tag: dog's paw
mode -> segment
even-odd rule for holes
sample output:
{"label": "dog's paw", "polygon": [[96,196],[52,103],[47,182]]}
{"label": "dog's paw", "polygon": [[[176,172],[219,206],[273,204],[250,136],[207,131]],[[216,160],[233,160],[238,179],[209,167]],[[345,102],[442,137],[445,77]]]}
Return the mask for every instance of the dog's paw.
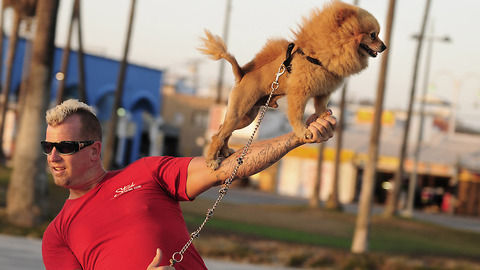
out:
{"label": "dog's paw", "polygon": [[213,170],[217,170],[220,166],[221,160],[217,158],[218,159],[206,159],[206,166],[212,169]]}
{"label": "dog's paw", "polygon": [[219,155],[226,158],[227,157],[228,157],[234,153],[235,153],[235,150],[231,148],[226,147],[221,149]]}
{"label": "dog's paw", "polygon": [[333,111],[331,109],[327,109],[322,113],[318,114],[318,117],[324,119],[325,119],[325,117],[329,115],[333,115]]}
{"label": "dog's paw", "polygon": [[311,139],[313,138],[313,134],[309,129],[305,129],[304,136],[305,139]]}
{"label": "dog's paw", "polygon": [[308,140],[313,138],[313,134],[310,130],[306,128],[301,128],[303,129],[296,130],[294,131],[297,137],[301,139],[306,139]]}

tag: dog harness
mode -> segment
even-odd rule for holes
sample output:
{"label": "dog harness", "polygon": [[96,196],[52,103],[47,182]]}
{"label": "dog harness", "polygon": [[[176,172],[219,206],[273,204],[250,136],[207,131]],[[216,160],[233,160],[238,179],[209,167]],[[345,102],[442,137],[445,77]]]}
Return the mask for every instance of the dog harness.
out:
{"label": "dog harness", "polygon": [[291,62],[293,58],[293,55],[298,52],[299,53],[304,56],[305,56],[308,61],[316,65],[323,66],[320,60],[317,59],[309,56],[304,55],[306,54],[300,49],[302,48],[298,48],[295,52],[292,53],[292,51],[295,46],[295,44],[294,43],[290,43],[287,48],[286,56],[286,60],[283,63],[286,68],[288,73],[291,73]]}

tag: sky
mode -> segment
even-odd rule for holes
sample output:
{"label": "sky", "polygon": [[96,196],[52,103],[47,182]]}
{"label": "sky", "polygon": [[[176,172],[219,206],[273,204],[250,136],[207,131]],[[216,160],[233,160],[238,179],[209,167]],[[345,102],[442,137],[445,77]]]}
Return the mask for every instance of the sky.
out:
{"label": "sky", "polygon": [[[215,84],[218,78],[220,64],[204,56],[196,49],[200,44],[199,39],[205,28],[222,37],[225,19],[226,0],[179,0],[171,1],[149,0],[137,0],[129,58],[132,63],[165,70],[170,78],[183,76],[192,77],[191,64],[199,61],[200,88],[206,88]],[[480,69],[480,37],[478,28],[480,24],[480,0],[432,0],[426,34],[432,37],[449,37],[451,42],[436,41],[432,43],[431,58],[428,83],[425,84],[427,43],[424,43],[418,75],[417,94],[426,84],[430,93],[447,100],[452,100],[458,92],[459,107],[458,116],[463,117],[480,117]],[[267,39],[280,37],[292,40],[292,30],[296,30],[303,17],[308,15],[313,8],[320,8],[328,1],[320,0],[232,0],[229,34],[227,45],[230,52],[234,54],[241,65],[248,63],[263,46]],[[397,0],[391,42],[387,46],[390,54],[385,99],[385,109],[407,109],[412,84],[417,42],[411,35],[419,34],[427,0]],[[131,0],[82,0],[82,20],[84,48],[89,53],[120,60],[124,48]],[[369,68],[350,78],[347,97],[350,101],[375,100],[381,56],[370,59]],[[389,0],[360,0],[359,5],[375,16],[384,30],[379,35],[384,40]],[[57,46],[64,46],[73,0],[62,0],[60,4],[56,42]],[[234,80],[227,62],[224,81],[225,85],[232,85]],[[331,97],[338,100],[340,90]],[[72,42],[74,47],[78,44],[75,38]]]}

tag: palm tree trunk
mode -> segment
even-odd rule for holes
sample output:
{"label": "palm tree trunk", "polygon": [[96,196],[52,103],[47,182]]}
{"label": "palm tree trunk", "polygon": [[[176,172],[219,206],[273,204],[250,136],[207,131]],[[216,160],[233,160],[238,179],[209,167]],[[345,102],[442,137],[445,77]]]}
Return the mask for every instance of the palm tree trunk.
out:
{"label": "palm tree trunk", "polygon": [[17,49],[18,33],[21,20],[20,12],[17,10],[15,10],[14,15],[14,22],[12,26],[12,31],[11,35],[9,39],[9,48],[7,57],[6,70],[5,83],[3,89],[1,100],[0,123],[0,164],[6,164],[6,159],[5,155],[3,151],[3,143],[4,131],[6,115],[8,107],[8,99],[10,92],[14,60]]}
{"label": "palm tree trunk", "polygon": [[[427,0],[426,6],[422,23],[420,37],[417,46],[416,54],[413,71],[413,76],[408,107],[407,118],[402,138],[402,144],[399,159],[398,169],[394,177],[393,189],[387,198],[387,203],[383,215],[386,217],[391,217],[397,214],[397,207],[400,189],[404,175],[404,161],[406,158],[406,154],[409,134],[411,118],[415,93],[416,89],[417,78],[421,49],[422,51],[423,38],[428,18],[428,14],[430,7],[431,0]],[[414,208],[407,205],[407,216],[411,217],[413,209]],[[416,183],[413,181],[409,181],[409,189],[411,188],[415,190]],[[414,192],[408,195],[413,197]]]}
{"label": "palm tree trunk", "polygon": [[320,194],[320,186],[322,179],[322,174],[324,155],[325,143],[320,143],[318,146],[317,168],[317,173],[313,186],[312,194],[310,199],[309,202],[309,206],[312,208],[318,208],[320,199],[319,200]]}
{"label": "palm tree trunk", "polygon": [[[382,55],[382,59],[380,73],[377,90],[377,99],[375,105],[375,109],[374,124],[372,130],[370,141],[369,156],[369,160],[365,169],[363,177],[363,181],[359,204],[359,207],[351,250],[353,253],[364,254],[369,250],[369,233],[371,216],[371,212],[375,182],[376,169],[378,157],[381,126],[381,121],[383,110],[383,104],[389,55],[389,49]],[[390,0],[387,18],[386,36],[384,42],[390,46],[391,32],[393,25],[393,20],[396,0]]]}
{"label": "palm tree trunk", "polygon": [[78,88],[79,100],[83,102],[87,103],[87,100],[85,86],[85,80],[84,55],[82,35],[81,17],[80,6],[80,2],[79,0],[75,0],[75,16],[77,20],[78,45],[78,67],[79,77]]}
{"label": "palm tree trunk", "polygon": [[14,156],[14,167],[7,193],[7,217],[11,223],[21,226],[30,227],[40,224],[46,217],[47,202],[46,198],[47,186],[47,179],[45,167],[45,156],[40,152],[39,142],[45,135],[45,112],[48,107],[50,96],[56,23],[59,0],[43,0],[38,2],[36,13],[37,21],[37,31],[33,47],[29,81],[23,116],[20,122],[20,126],[16,146],[16,152]]}
{"label": "palm tree trunk", "polygon": [[136,0],[132,0],[131,4],[129,24],[127,32],[127,37],[125,46],[124,50],[123,59],[120,66],[119,75],[117,83],[117,88],[115,94],[115,98],[111,113],[108,136],[106,141],[106,145],[104,155],[104,165],[105,169],[109,170],[113,164],[114,156],[116,132],[118,123],[118,118],[117,111],[121,104],[121,100],[123,96],[124,83],[127,64],[127,59],[130,42],[130,40],[133,23],[135,7]]}
{"label": "palm tree trunk", "polygon": [[343,209],[339,201],[339,197],[338,192],[339,188],[340,168],[342,147],[343,143],[343,132],[345,120],[346,106],[346,99],[347,83],[345,83],[342,90],[340,107],[341,109],[339,121],[339,125],[337,126],[336,135],[336,152],[334,164],[334,175],[332,183],[331,193],[326,203],[326,209],[338,211]]}
{"label": "palm tree trunk", "polygon": [[63,77],[59,82],[57,90],[57,94],[56,103],[58,105],[62,103],[64,99],[65,91],[65,86],[68,74],[68,67],[70,55],[71,47],[71,40],[72,36],[73,26],[75,20],[76,10],[75,12],[76,7],[76,3],[75,3],[72,9],[68,31],[66,43],[63,51],[61,64],[60,71],[63,75]]}
{"label": "palm tree trunk", "polygon": [[[4,33],[4,13],[6,6],[5,1],[4,1],[1,6],[1,10],[0,27],[0,75],[2,74],[3,66],[3,51]],[[2,88],[1,83],[0,84],[0,93]]]}

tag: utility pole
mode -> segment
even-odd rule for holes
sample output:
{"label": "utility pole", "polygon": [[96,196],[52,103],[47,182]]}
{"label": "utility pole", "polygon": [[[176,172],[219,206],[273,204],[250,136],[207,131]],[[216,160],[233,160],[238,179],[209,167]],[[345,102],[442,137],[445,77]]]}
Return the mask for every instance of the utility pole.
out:
{"label": "utility pole", "polygon": [[[411,175],[413,184],[417,182],[418,161],[419,159],[420,148],[423,136],[424,110],[429,78],[431,60],[431,56],[433,49],[433,41],[437,41],[450,42],[451,40],[449,36],[439,37],[435,37],[434,34],[433,23],[432,23],[430,36],[413,35],[413,38],[418,40],[423,39],[428,39],[427,58],[425,68],[425,75],[420,105],[420,117],[419,130],[414,155],[414,167]],[[403,177],[399,175],[403,173],[399,168],[395,176],[394,181],[393,188],[391,189],[387,198],[386,206],[384,211],[383,216],[388,218],[396,215],[398,211],[397,206],[402,184]],[[414,194],[415,190],[413,185],[409,185],[409,189],[407,199],[407,210],[403,213],[407,216],[411,216],[413,212]],[[403,149],[404,144],[406,144],[408,139],[408,130],[407,133],[403,138],[402,148],[403,156],[399,163],[402,163],[401,168],[403,167],[405,157],[406,145]],[[412,104],[413,100],[411,100]]]}
{"label": "utility pole", "polygon": [[[222,91],[223,87],[224,71],[225,61],[223,58],[220,62],[219,79],[218,77],[217,87],[217,91],[216,104],[218,104],[222,103]],[[228,0],[227,2],[225,16],[223,38],[225,44],[228,44],[228,38],[230,21],[231,7],[231,0]]]}

